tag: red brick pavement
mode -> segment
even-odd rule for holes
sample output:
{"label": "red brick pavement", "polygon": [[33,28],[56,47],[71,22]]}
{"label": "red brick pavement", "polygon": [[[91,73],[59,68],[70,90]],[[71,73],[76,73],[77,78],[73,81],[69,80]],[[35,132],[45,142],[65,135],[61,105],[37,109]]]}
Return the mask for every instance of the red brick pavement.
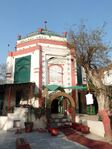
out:
{"label": "red brick pavement", "polygon": [[108,142],[98,141],[86,138],[83,134],[80,134],[74,130],[70,128],[62,128],[61,131],[65,134],[68,139],[74,141],[87,147],[91,149],[112,149],[112,144],[106,143]]}

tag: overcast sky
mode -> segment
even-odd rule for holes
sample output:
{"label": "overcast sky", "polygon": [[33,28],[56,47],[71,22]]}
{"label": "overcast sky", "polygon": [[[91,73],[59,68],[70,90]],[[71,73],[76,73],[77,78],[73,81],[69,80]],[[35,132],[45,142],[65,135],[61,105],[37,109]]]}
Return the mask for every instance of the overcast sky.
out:
{"label": "overcast sky", "polygon": [[48,29],[59,33],[62,33],[69,30],[69,28],[73,26],[73,24],[79,24],[81,20],[84,20],[89,28],[94,28],[98,26],[100,26],[105,22],[107,23],[106,28],[107,35],[106,36],[106,40],[111,42],[112,38],[112,0],[0,0],[0,48],[1,52],[0,57],[0,63],[5,63],[8,51],[14,51],[18,34],[24,36],[31,32],[38,30],[39,27],[44,27],[44,21],[48,21],[47,25]]}

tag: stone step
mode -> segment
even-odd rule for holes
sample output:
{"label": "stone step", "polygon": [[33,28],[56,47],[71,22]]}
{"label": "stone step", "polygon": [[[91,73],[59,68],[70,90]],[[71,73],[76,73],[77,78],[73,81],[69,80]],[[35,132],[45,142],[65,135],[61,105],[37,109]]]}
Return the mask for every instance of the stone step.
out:
{"label": "stone step", "polygon": [[58,118],[53,119],[55,118],[52,118],[48,121],[53,122],[61,122],[59,123],[63,122],[61,123],[66,122],[71,122],[70,119],[63,118],[59,119],[61,118],[58,119]]}
{"label": "stone step", "polygon": [[50,127],[53,127],[57,128],[55,127],[68,126],[72,126],[72,121],[71,123],[70,119],[64,118],[50,118],[49,123]]}

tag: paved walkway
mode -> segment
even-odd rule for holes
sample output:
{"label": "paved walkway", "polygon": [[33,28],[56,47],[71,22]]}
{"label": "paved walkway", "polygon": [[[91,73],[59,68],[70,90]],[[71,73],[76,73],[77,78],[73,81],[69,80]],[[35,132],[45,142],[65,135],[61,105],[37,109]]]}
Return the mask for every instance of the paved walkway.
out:
{"label": "paved walkway", "polygon": [[[63,128],[60,130],[65,134],[68,139],[81,144],[91,149],[112,149],[112,145],[110,141],[109,143],[105,140],[104,142],[104,138],[99,137],[97,136],[95,140],[95,135],[91,134],[87,135],[82,134],[76,131],[71,128],[65,128],[67,129]],[[94,139],[91,138],[93,137]]]}
{"label": "paved walkway", "polygon": [[75,142],[73,142],[67,139],[64,134],[60,132],[61,133],[57,136],[51,136],[48,132],[40,133],[36,131],[31,133],[27,133],[15,134],[15,132],[13,131],[9,132],[8,130],[8,132],[0,131],[0,149],[16,149],[16,144],[15,146],[16,138],[23,137],[30,143],[32,149],[76,149],[74,148],[79,149],[89,149],[87,148],[86,147]]}

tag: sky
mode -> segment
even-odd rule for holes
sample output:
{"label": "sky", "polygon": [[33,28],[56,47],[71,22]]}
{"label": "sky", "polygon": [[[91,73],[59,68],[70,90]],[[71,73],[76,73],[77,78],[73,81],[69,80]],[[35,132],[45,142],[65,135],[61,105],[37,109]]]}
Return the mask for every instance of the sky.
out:
{"label": "sky", "polygon": [[14,51],[15,49],[17,37],[19,35],[25,36],[29,33],[36,31],[41,27],[44,27],[44,21],[47,21],[47,28],[52,31],[62,34],[64,32],[69,30],[74,24],[78,25],[83,20],[89,29],[90,28],[95,28],[99,26],[102,26],[106,21],[106,25],[105,30],[107,34],[105,36],[105,40],[111,42],[112,40],[112,0],[0,0],[0,52],[1,50],[0,59],[0,64],[6,63],[6,58],[9,51]]}

